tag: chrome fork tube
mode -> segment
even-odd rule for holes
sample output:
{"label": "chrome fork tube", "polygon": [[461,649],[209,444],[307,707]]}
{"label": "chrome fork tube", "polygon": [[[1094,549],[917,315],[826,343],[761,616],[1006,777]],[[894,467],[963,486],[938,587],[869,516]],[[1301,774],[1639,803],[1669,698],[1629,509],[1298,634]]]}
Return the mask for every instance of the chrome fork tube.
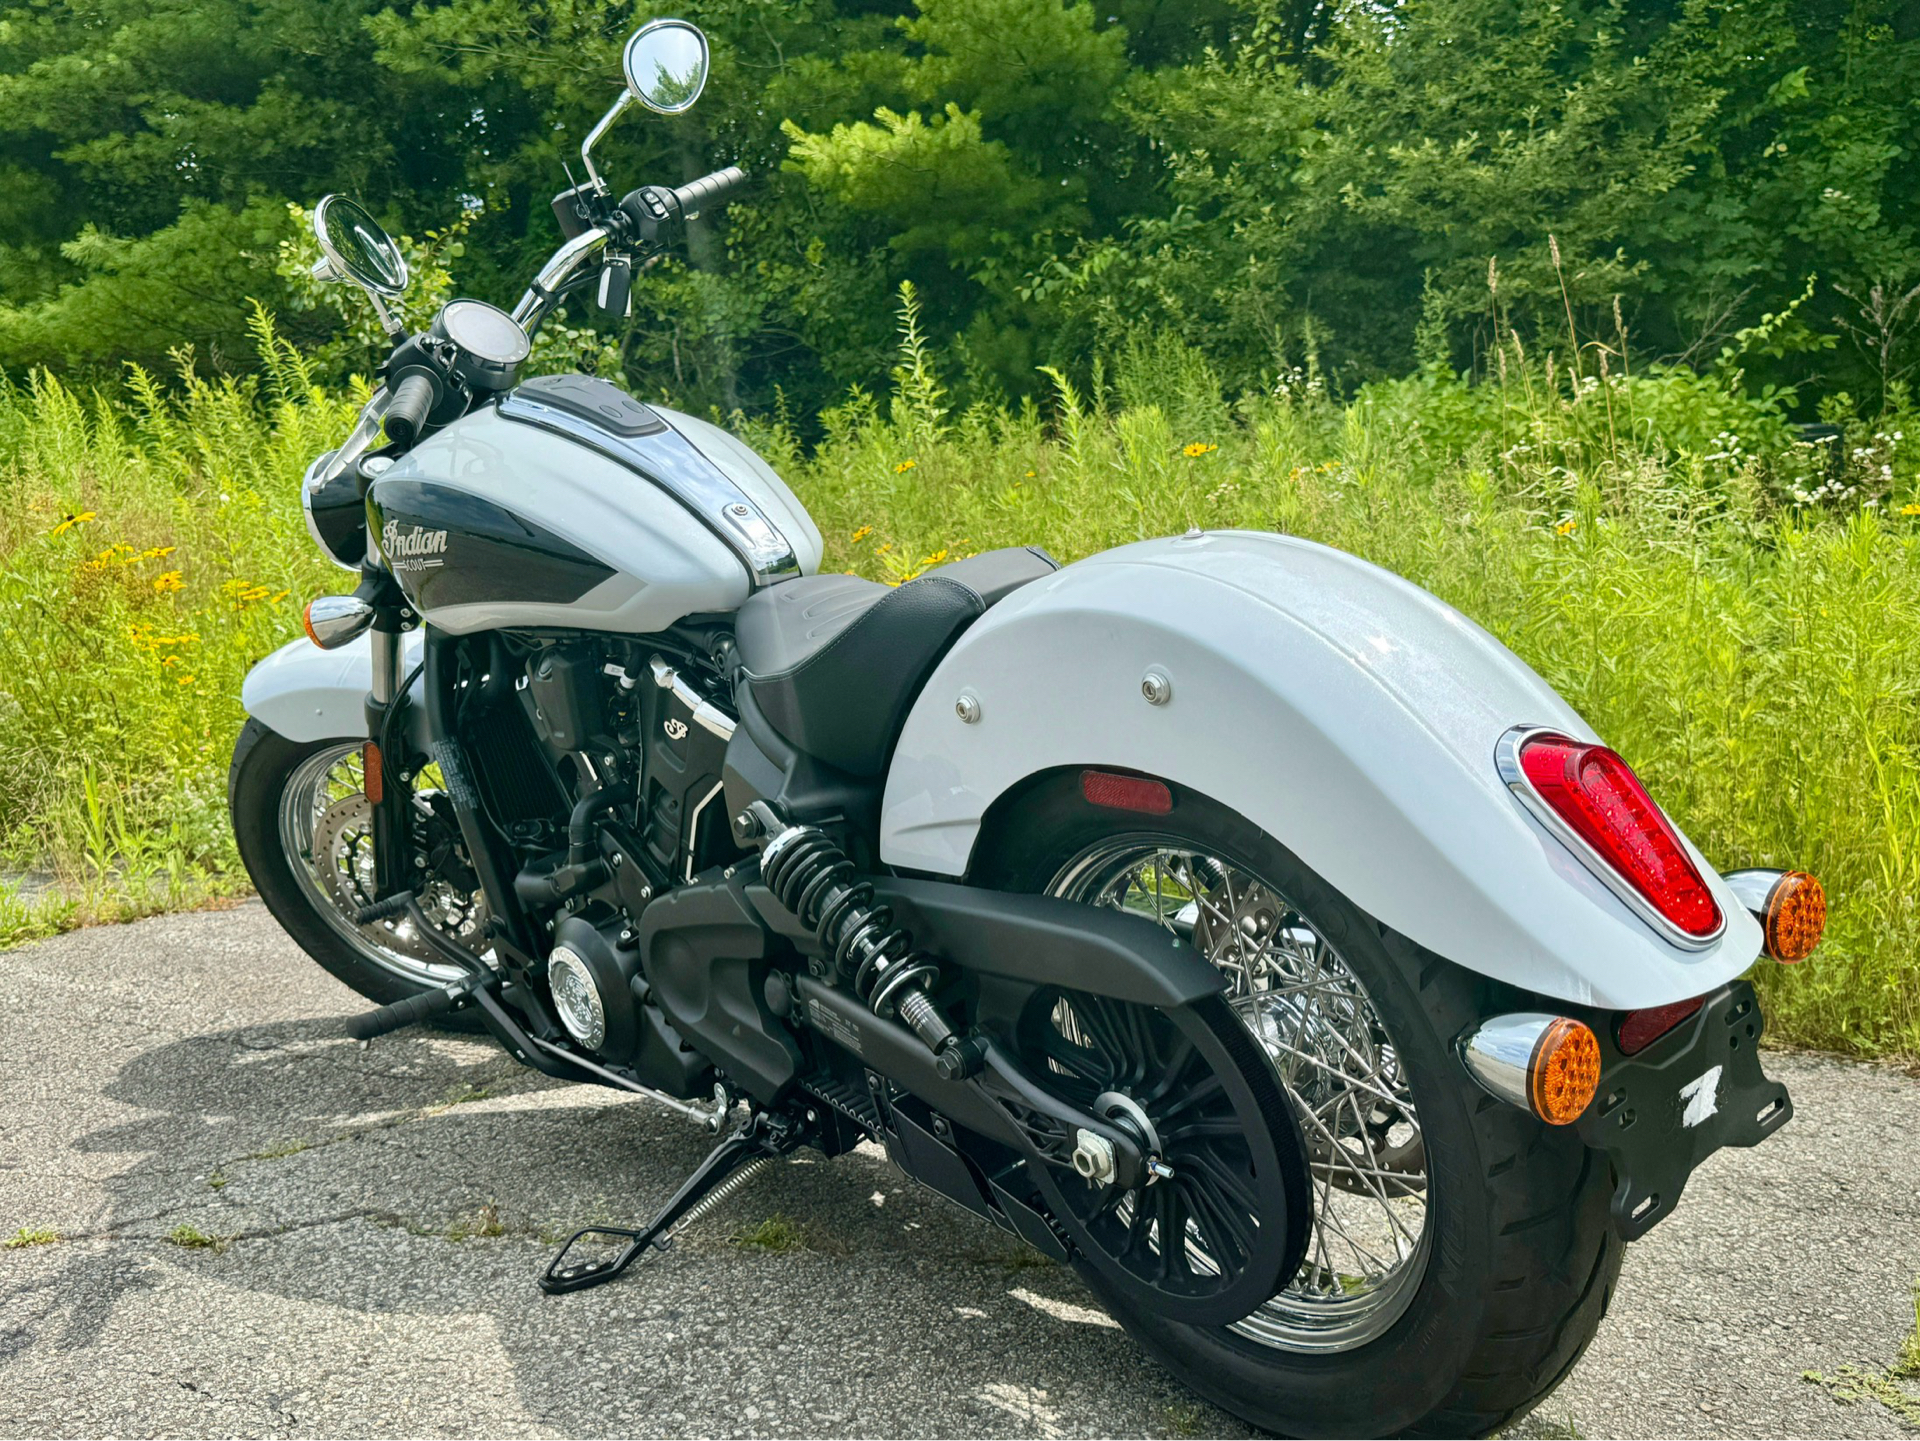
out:
{"label": "chrome fork tube", "polygon": [[371,699],[380,707],[391,703],[398,692],[401,679],[402,654],[401,633],[376,628],[371,633],[372,673],[370,687]]}

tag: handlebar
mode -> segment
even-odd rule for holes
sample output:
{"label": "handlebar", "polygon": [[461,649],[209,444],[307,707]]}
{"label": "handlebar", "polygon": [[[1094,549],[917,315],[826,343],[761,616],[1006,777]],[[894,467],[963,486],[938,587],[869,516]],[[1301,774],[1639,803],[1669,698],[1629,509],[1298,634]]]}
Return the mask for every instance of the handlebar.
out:
{"label": "handlebar", "polygon": [[436,390],[432,379],[422,371],[414,370],[406,374],[399,380],[385,415],[385,428],[389,439],[403,446],[411,446],[420,436],[436,400]]}
{"label": "handlebar", "polygon": [[730,193],[746,183],[747,177],[744,171],[736,166],[730,166],[673,189],[672,193],[683,215],[691,218],[706,206],[723,204]]}

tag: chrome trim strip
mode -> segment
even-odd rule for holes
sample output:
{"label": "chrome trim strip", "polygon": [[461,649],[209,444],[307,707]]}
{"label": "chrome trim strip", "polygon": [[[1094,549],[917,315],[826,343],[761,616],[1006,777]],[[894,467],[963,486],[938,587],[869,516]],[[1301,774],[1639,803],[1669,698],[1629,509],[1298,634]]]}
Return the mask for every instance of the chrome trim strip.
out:
{"label": "chrome trim strip", "polygon": [[688,857],[685,872],[686,882],[693,883],[695,876],[695,859],[693,848],[701,816],[708,805],[724,791],[724,781],[716,781],[714,785],[695,806],[690,816],[687,832]]}
{"label": "chrome trim strip", "polygon": [[704,698],[661,657],[656,655],[650,659],[650,669],[657,687],[669,691],[691,711],[695,722],[724,741],[730,741],[736,728],[734,719]]}
{"label": "chrome trim strip", "polygon": [[[1714,898],[1721,920],[1710,934],[1695,935],[1682,929],[1665,917],[1640,892],[1558,815],[1529,781],[1520,762],[1520,750],[1526,741],[1538,735],[1565,736],[1565,732],[1551,726],[1520,724],[1503,733],[1496,746],[1496,765],[1503,782],[1524,808],[1535,819],[1639,918],[1670,944],[1681,950],[1700,951],[1710,948],[1724,935],[1727,923],[1724,910]],[[1589,744],[1570,736],[1577,744]]]}

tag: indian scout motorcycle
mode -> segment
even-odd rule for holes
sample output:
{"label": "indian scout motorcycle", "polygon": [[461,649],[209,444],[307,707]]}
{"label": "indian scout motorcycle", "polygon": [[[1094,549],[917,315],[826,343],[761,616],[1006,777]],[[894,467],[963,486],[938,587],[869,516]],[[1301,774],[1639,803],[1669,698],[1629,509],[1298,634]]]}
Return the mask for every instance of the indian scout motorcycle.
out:
{"label": "indian scout motorcycle", "polygon": [[250,673],[229,791],[242,856],[273,914],[317,962],[381,1007],[349,1024],[362,1040],[454,1010],[540,1072],[644,1095],[713,1129],[714,1151],[647,1225],[580,1232],[540,1279],[556,1295],[608,1282],[754,1172],[804,1145],[833,1156],[872,1140],[909,1176],[1072,1267],[1132,1336],[1189,1387],[1253,1424],[1283,1433],[1486,1432],[1534,1406],[1569,1372],[1607,1309],[1625,1246],[1672,1211],[1693,1168],[1721,1146],[1757,1144],[1790,1117],[1787,1092],[1761,1074],[1752,960],[1805,958],[1826,918],[1821,887],[1803,872],[1716,872],[1573,710],[1500,643],[1428,594],[1343,553],[1274,534],[1200,532],[1125,546],[1064,567],[1031,547],[977,554],[895,587],[818,571],[823,543],[802,505],[762,459],[723,430],[579,374],[518,379],[534,331],[569,295],[624,317],[634,275],[745,181],[738,168],[614,197],[590,151],[628,103],[677,114],[704,88],[708,44],[691,24],[658,20],[625,47],[626,90],[581,146],[587,178],[553,202],[565,239],[510,314],[472,298],[449,302],[424,334],[403,335],[382,304],[407,286],[403,257],[370,215],[340,196],[316,208],[321,275],[364,287],[394,339],[382,384],[342,447],[315,460],[301,491],[313,539],[360,584],[306,608],[306,634]]}

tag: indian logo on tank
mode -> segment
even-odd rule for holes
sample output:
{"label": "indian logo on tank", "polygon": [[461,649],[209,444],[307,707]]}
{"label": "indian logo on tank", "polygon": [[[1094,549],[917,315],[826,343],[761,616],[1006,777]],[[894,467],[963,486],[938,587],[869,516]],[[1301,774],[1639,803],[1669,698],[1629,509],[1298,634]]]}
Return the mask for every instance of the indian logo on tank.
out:
{"label": "indian logo on tank", "polygon": [[429,530],[418,525],[404,526],[398,520],[388,520],[382,530],[382,551],[394,572],[423,570],[443,565],[447,544],[447,531],[443,529]]}

